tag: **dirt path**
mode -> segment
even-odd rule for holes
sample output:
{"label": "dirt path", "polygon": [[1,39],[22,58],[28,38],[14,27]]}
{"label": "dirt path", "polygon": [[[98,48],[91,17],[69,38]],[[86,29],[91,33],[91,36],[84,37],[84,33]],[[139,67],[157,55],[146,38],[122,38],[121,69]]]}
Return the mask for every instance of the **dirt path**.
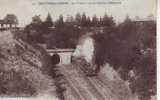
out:
{"label": "dirt path", "polygon": [[[66,91],[64,93],[65,100],[132,100],[130,99],[129,98],[130,94],[124,89],[123,88],[121,92],[120,90],[124,87],[120,86],[116,86],[116,85],[120,85],[118,82],[118,84],[110,82],[105,81],[102,77],[98,76],[90,77],[86,77],[82,70],[77,66],[72,64],[72,65],[59,66],[59,68],[62,74],[63,74],[66,81],[65,85],[66,89]],[[115,84],[115,88],[114,86]]]}

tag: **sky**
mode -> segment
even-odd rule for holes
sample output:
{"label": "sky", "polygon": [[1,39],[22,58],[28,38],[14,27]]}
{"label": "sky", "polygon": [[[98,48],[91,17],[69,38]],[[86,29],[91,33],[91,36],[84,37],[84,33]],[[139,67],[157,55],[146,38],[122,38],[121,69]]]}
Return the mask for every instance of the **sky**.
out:
{"label": "sky", "polygon": [[[116,22],[120,22],[124,20],[127,15],[131,18],[134,18],[135,16],[144,17],[151,15],[156,16],[156,0],[0,0],[0,19],[3,19],[6,14],[13,14],[17,15],[19,22],[20,26],[23,26],[30,23],[34,15],[40,15],[43,21],[45,19],[48,13],[50,13],[52,17],[53,20],[59,19],[58,18],[61,13],[64,17],[65,18],[70,15],[74,16],[77,12],[81,13],[85,12],[87,16],[92,16],[96,14],[99,17],[104,15],[104,13],[107,13],[108,15],[112,15],[116,21]],[[100,2],[104,2],[107,4],[87,4],[87,2],[93,2],[91,3]],[[109,4],[111,1],[117,3],[115,4]],[[59,3],[63,3],[66,2],[69,4],[57,4]],[[79,3],[77,2],[82,2],[86,4],[78,4]],[[72,4],[73,2],[77,4]]]}

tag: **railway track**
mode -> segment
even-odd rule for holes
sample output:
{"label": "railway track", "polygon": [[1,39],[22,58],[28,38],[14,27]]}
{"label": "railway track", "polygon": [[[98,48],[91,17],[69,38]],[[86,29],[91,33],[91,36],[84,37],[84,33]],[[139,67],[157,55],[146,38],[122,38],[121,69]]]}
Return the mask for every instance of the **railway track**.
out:
{"label": "railway track", "polygon": [[[93,95],[93,91],[91,94],[91,91],[92,87],[88,86],[90,85],[86,83],[82,76],[82,75],[79,74],[76,70],[75,68],[73,72],[73,70],[71,67],[72,71],[70,70],[63,69],[63,73],[65,77],[66,75],[67,84],[70,84],[67,86],[70,86],[74,92],[79,98],[79,100],[98,100],[94,98],[96,98],[95,96],[97,95]],[[102,98],[98,99],[101,100],[101,99]],[[69,67],[68,65],[67,67]]]}
{"label": "railway track", "polygon": [[84,73],[79,66],[77,66],[74,64],[70,65],[67,65],[58,67],[63,74],[66,81],[65,85],[67,89],[66,90],[63,94],[64,94],[64,96],[65,100],[132,100],[127,97],[128,96],[127,94],[125,98],[125,94],[123,93],[116,92],[117,90],[112,87],[111,83],[108,83],[102,80],[103,79],[98,77],[100,76],[88,77],[86,77]]}

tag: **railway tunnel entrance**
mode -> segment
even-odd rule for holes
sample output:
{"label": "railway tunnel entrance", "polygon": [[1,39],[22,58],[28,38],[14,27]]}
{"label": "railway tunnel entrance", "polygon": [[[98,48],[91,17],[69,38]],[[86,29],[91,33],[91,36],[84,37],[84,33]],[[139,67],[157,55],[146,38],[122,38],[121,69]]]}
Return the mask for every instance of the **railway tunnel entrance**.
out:
{"label": "railway tunnel entrance", "polygon": [[71,62],[72,55],[74,51],[74,49],[47,49],[48,54],[51,56],[52,63],[55,64],[63,65],[64,64],[71,64],[72,60]]}
{"label": "railway tunnel entrance", "polygon": [[54,64],[59,64],[60,62],[60,55],[56,54],[55,54],[51,56],[51,57],[52,64],[56,65]]}

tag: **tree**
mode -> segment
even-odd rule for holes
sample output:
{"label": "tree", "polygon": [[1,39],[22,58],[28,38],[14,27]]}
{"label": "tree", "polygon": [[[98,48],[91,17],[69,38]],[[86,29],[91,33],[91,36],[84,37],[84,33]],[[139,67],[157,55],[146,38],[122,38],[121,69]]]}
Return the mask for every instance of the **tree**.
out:
{"label": "tree", "polygon": [[139,37],[137,33],[137,31],[136,24],[128,17],[130,16],[126,16],[126,20],[125,18],[124,22],[121,23],[118,27],[119,29],[118,38],[124,41],[134,41],[134,43],[139,42],[134,40],[137,40]]}
{"label": "tree", "polygon": [[64,22],[63,15],[60,15],[58,20],[57,21],[55,26],[58,28],[60,28],[64,27]]}
{"label": "tree", "polygon": [[101,16],[98,23],[99,28],[100,27],[104,26],[103,25],[103,18]]}
{"label": "tree", "polygon": [[32,22],[30,23],[35,24],[41,24],[42,22],[41,17],[40,19],[40,15],[36,15],[32,17]]}
{"label": "tree", "polygon": [[89,15],[87,18],[87,27],[90,27],[91,25],[91,21]]}
{"label": "tree", "polygon": [[148,21],[144,22],[144,25],[142,25],[139,27],[137,28],[139,29],[138,32],[140,34],[139,37],[141,41],[140,41],[143,46],[143,49],[152,48],[156,48],[156,22],[154,21]]}
{"label": "tree", "polygon": [[99,23],[97,16],[95,14],[92,19],[92,26],[95,26],[93,27],[98,26],[98,21]]}
{"label": "tree", "polygon": [[44,42],[44,38],[42,36],[44,33],[43,28],[44,30],[42,19],[41,21],[40,15],[36,15],[32,17],[32,22],[28,25],[25,27],[25,32],[27,32],[27,36],[29,41],[32,42],[30,41],[34,42],[33,41],[35,42],[42,43]]}
{"label": "tree", "polygon": [[103,23],[101,24],[105,27],[115,26],[115,23],[112,16],[110,18],[106,13],[103,18]]}
{"label": "tree", "polygon": [[83,13],[82,16],[81,25],[82,27],[86,27],[87,25],[87,18],[85,13]]}
{"label": "tree", "polygon": [[7,14],[4,19],[4,20],[7,25],[8,23],[10,27],[11,28],[14,23],[15,27],[18,23],[18,20],[16,15],[12,14]]}
{"label": "tree", "polygon": [[41,30],[43,26],[42,25],[43,23],[40,17],[40,15],[36,15],[32,17],[32,21],[30,25],[32,29],[36,31],[36,33],[40,33],[38,34],[42,33]]}
{"label": "tree", "polygon": [[81,24],[82,18],[80,14],[81,13],[77,13],[75,19],[76,25],[80,26]]}
{"label": "tree", "polygon": [[48,15],[44,23],[46,27],[50,27],[54,25],[53,24],[52,18],[49,12]]}

